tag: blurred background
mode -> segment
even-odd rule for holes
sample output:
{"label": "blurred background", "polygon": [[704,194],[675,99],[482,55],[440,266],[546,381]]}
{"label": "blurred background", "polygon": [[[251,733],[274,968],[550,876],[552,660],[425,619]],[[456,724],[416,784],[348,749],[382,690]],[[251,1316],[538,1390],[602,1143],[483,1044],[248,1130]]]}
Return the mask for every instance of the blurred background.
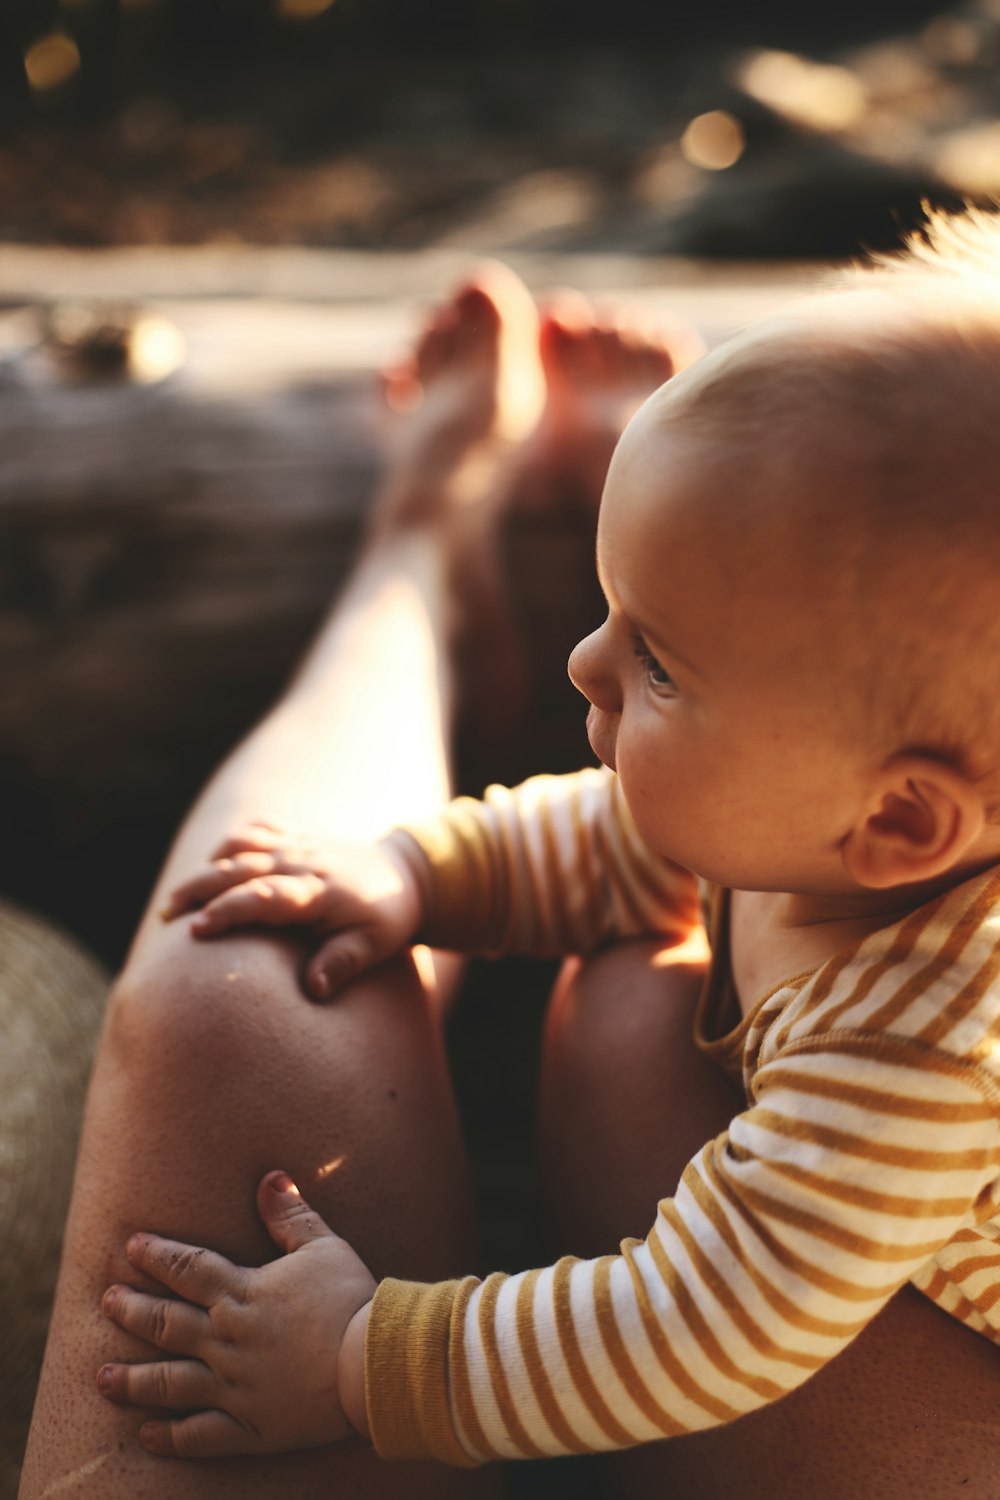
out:
{"label": "blurred background", "polygon": [[841,256],[893,241],[900,224],[914,221],[921,198],[988,197],[1000,187],[1000,3],[984,0],[945,10],[931,0],[845,0],[830,6],[735,0],[303,0],[2,0],[0,26],[0,235],[9,240],[73,245],[246,243],[411,248],[439,244],[747,257]]}

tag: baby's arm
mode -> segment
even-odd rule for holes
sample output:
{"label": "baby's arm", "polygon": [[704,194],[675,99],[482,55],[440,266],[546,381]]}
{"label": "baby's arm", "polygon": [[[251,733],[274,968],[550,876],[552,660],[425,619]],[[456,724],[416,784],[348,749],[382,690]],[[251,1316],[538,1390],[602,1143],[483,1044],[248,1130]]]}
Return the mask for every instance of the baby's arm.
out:
{"label": "baby's arm", "polygon": [[109,1288],[102,1301],[105,1313],[121,1327],[176,1358],[151,1364],[106,1364],[98,1374],[98,1389],[111,1402],[186,1414],[180,1417],[144,1422],[138,1436],[148,1450],[160,1456],[209,1457],[299,1449],[331,1443],[353,1432],[369,1436],[364,1393],[364,1333],[375,1282],[356,1254],[307,1206],[284,1173],[271,1173],[261,1182],[257,1203],[266,1226],[285,1256],[259,1268],[241,1268],[212,1252],[147,1235],[134,1235],[126,1247],[130,1263],[184,1300],[158,1298],[120,1284]]}
{"label": "baby's arm", "polygon": [[[791,1391],[842,1350],[906,1281],[995,1207],[1000,1144],[993,1086],[975,1067],[936,1068],[940,1060],[919,1045],[892,1052],[883,1037],[856,1041],[844,1032],[830,1049],[786,1055],[758,1073],[758,1101],[688,1165],[676,1196],[663,1201],[645,1241],[624,1241],[621,1253],[583,1262],[568,1257],[542,1270],[459,1283],[449,1291],[396,1281],[381,1282],[371,1310],[368,1334],[369,1417],[375,1446],[383,1457],[520,1458],[615,1449],[728,1422]],[[399,1359],[399,1348],[418,1347],[430,1353],[419,1362]]]}
{"label": "baby's arm", "polygon": [[635,830],[614,775],[593,769],[566,776],[536,776],[513,790],[493,785],[482,800],[458,798],[433,821],[391,834],[375,846],[308,843],[263,823],[228,839],[212,857],[212,864],[175,891],[163,915],[169,919],[198,906],[191,930],[206,938],[249,924],[303,925],[324,941],[307,970],[307,988],[320,999],[415,939],[466,953],[518,953],[548,956],[593,950],[609,938],[654,933],[684,939],[699,920],[696,884],[691,873],[648,850]]}
{"label": "baby's arm", "polygon": [[449,947],[457,935],[464,952],[515,953],[544,957],[592,951],[611,938],[655,934],[684,939],[699,922],[697,884],[693,874],[649,849],[634,826],[616,776],[604,769],[590,768],[571,775],[538,775],[515,787],[489,786],[482,800],[458,798],[435,820],[408,830],[423,852],[430,872],[430,891],[424,933],[431,945]]}

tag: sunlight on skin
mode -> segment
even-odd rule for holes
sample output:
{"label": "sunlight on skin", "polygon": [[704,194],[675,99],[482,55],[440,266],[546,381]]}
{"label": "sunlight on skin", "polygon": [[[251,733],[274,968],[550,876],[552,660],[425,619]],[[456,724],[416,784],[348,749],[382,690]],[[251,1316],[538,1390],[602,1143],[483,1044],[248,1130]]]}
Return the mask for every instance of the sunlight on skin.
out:
{"label": "sunlight on skin", "polygon": [[651,960],[653,967],[662,968],[670,966],[679,960],[695,963],[707,963],[710,955],[706,932],[701,928],[696,928],[682,943],[665,948],[656,953]]}
{"label": "sunlight on skin", "polygon": [[315,1175],[317,1180],[321,1181],[326,1179],[342,1166],[346,1160],[346,1156],[342,1155],[332,1159],[319,1168]]}
{"label": "sunlight on skin", "polygon": [[421,984],[429,994],[435,994],[437,987],[437,975],[431,950],[427,945],[417,944],[411,950],[412,960]]}
{"label": "sunlight on skin", "polygon": [[89,1478],[99,1470],[111,1456],[111,1449],[80,1467],[67,1474],[60,1477],[47,1487],[43,1493],[42,1500],[48,1500],[52,1497],[68,1493],[81,1482]]}

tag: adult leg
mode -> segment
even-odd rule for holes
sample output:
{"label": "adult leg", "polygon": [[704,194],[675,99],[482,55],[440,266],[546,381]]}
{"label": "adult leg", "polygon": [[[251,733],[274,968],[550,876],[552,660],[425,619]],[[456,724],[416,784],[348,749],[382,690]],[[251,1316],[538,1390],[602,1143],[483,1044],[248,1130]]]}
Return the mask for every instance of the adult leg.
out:
{"label": "adult leg", "polygon": [[504,362],[537,358],[526,293],[511,279],[495,276],[452,302],[425,335],[410,377],[425,388],[387,487],[376,538],[286,698],[216,776],[180,834],[115,992],[91,1088],[57,1300],[23,1481],[23,1500],[58,1494],[124,1496],[447,1496],[492,1490],[494,1477],[425,1466],[382,1466],[360,1442],[269,1460],[173,1463],[151,1458],[137,1444],[138,1415],[111,1407],[96,1395],[95,1373],[104,1360],[149,1358],[146,1348],[113,1328],[97,1310],[102,1291],[112,1280],[135,1280],[121,1250],[129,1233],[142,1227],[211,1246],[244,1263],[258,1263],[273,1253],[253,1210],[255,1183],[270,1166],[289,1169],[316,1208],[354,1244],[375,1273],[431,1279],[470,1269],[474,1253],[465,1161],[443,1056],[436,1005],[408,957],[383,966],[325,1007],[306,1001],[298,982],[301,953],[293,942],[249,933],[197,944],[182,921],[164,925],[155,915],[168,889],[203,863],[227,831],[253,817],[367,838],[398,820],[428,814],[447,797],[448,675],[443,665],[446,619],[441,499],[472,449],[494,436]]}
{"label": "adult leg", "polygon": [[594,541],[598,508],[611,455],[628,420],[655,388],[698,356],[703,346],[696,331],[679,323],[652,323],[624,306],[606,305],[597,311],[578,293],[562,292],[552,297],[541,323],[540,352],[546,383],[546,402],[537,426],[499,471],[491,494],[471,512],[472,545],[458,581],[476,601],[471,630],[461,643],[469,709],[460,746],[484,778],[514,783],[540,771],[576,769],[586,755],[582,701],[566,675],[566,660],[573,646],[598,624],[605,607],[594,566]]}
{"label": "adult leg", "polygon": [[[698,1500],[843,1500],[877,1496],[879,1500],[941,1500],[955,1493],[990,1500],[1000,1492],[1000,1365],[996,1349],[907,1288],[898,1294],[853,1345],[797,1392],[733,1424],[600,1459],[608,1495],[663,1495]],[[543,1070],[542,1124],[546,1178],[563,1250],[587,1256],[614,1251],[622,1236],[647,1234],[658,1200],[673,1190],[688,1159],[743,1106],[739,1090],[705,1061],[692,1042],[692,1024],[702,965],[693,953],[641,942],[623,945],[566,972],[549,1009]]]}

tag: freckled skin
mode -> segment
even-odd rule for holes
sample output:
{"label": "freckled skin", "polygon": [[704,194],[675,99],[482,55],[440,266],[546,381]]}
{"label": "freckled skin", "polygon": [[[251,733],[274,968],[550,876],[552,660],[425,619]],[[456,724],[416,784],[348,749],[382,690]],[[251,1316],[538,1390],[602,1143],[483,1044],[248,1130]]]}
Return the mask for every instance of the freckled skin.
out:
{"label": "freckled skin", "polygon": [[[171,889],[198,868],[236,823],[263,816],[297,828],[325,822],[346,837],[370,839],[392,823],[425,816],[448,797],[444,728],[448,707],[443,549],[420,485],[420,524],[404,530],[407,474],[395,472],[386,505],[397,517],[369,552],[286,700],[219,773],[183,829],[114,994],[91,1089],[56,1306],[23,1479],[22,1500],[60,1492],[118,1500],[140,1497],[327,1500],[332,1495],[439,1500],[496,1494],[497,1475],[406,1464],[387,1467],[356,1437],[329,1448],[271,1458],[170,1462],[146,1454],[136,1437],[144,1412],[112,1406],[97,1393],[96,1372],[109,1361],[147,1359],[156,1353],[115,1328],[101,1313],[100,1300],[109,1283],[142,1284],[122,1249],[129,1235],[144,1229],[217,1249],[239,1264],[257,1264],[275,1254],[255,1210],[256,1185],[266,1171],[281,1166],[299,1181],[316,1208],[350,1240],[374,1273],[435,1280],[475,1266],[474,1230],[465,1159],[440,1036],[440,996],[424,990],[408,957],[397,958],[326,1005],[313,1004],[302,991],[303,945],[253,932],[195,943],[187,921],[164,923],[158,915]],[[440,473],[443,444],[457,463],[455,410],[441,439],[442,400],[434,401],[431,427],[411,434],[407,462]],[[485,366],[482,339],[496,341],[501,312],[490,323],[479,292],[471,301],[481,333],[450,342],[436,329],[436,354]],[[460,417],[464,383],[450,367],[450,389]],[[323,1178],[320,1168],[339,1157],[343,1164]]]}

